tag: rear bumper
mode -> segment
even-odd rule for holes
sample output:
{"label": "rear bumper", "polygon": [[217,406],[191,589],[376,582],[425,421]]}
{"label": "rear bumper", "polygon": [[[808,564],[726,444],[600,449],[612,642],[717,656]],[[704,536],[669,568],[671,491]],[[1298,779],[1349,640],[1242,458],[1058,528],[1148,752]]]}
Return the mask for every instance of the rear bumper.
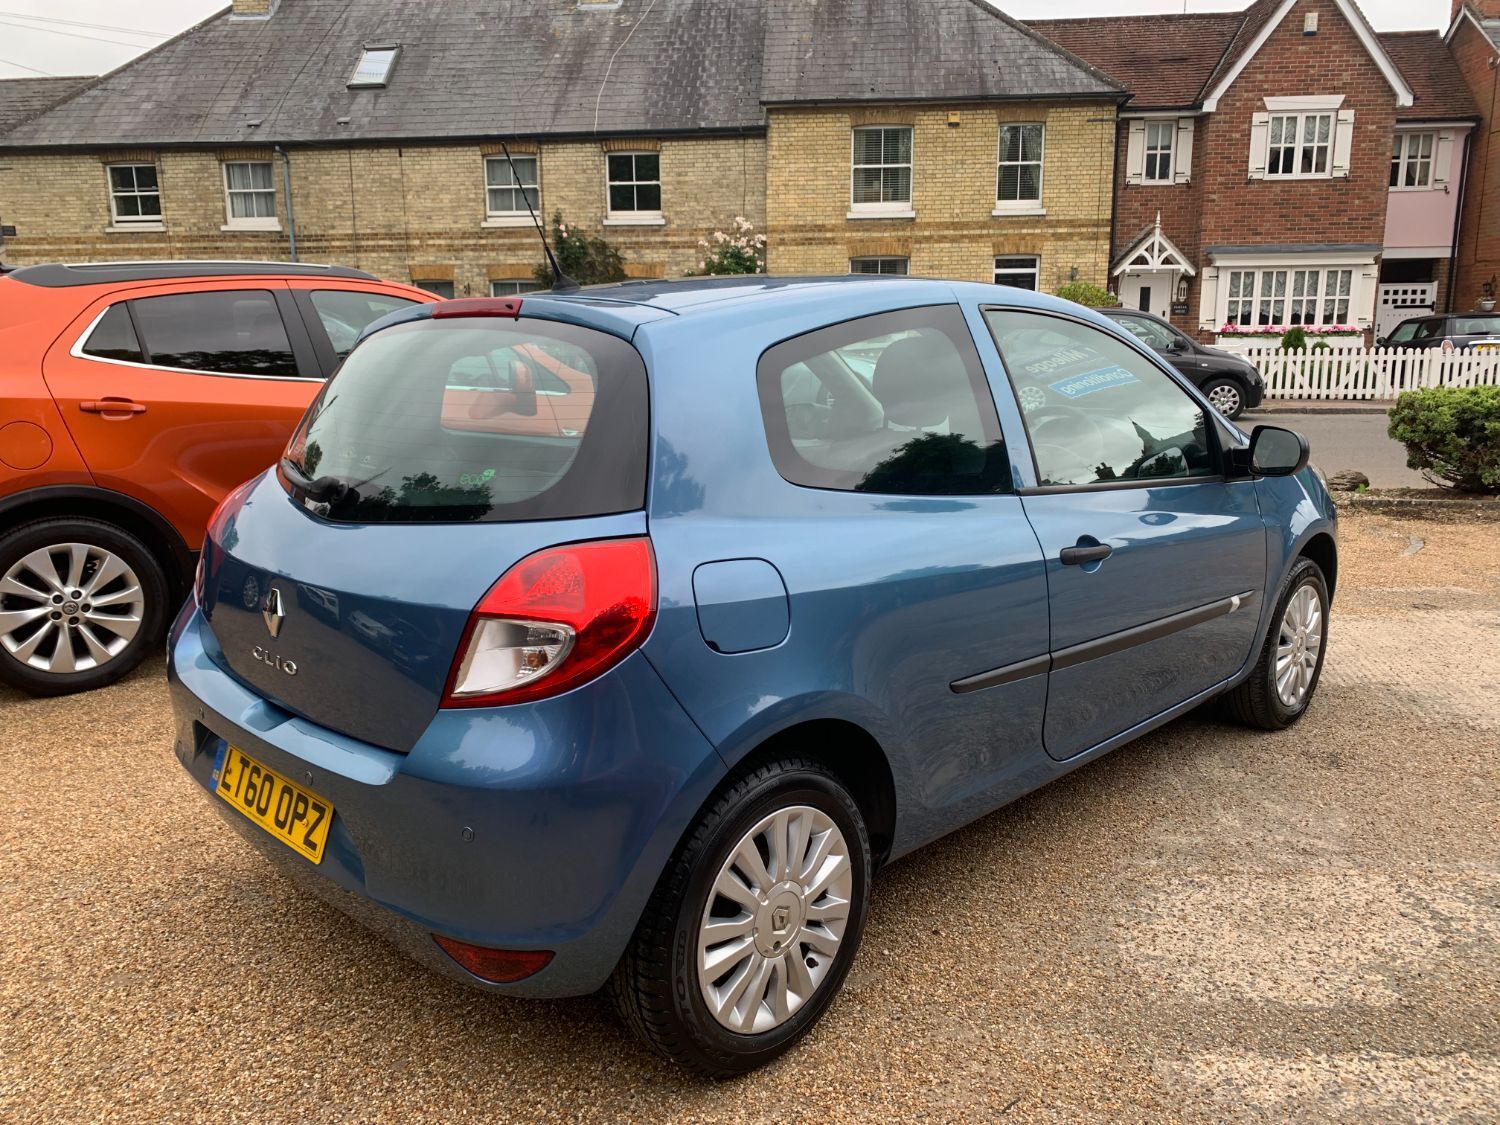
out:
{"label": "rear bumper", "polygon": [[[440,711],[410,754],[402,755],[350,739],[271,705],[216,663],[202,617],[190,604],[171,631],[169,667],[177,758],[229,823],[293,879],[444,975],[493,991],[522,996],[563,996],[591,993],[604,983],[626,945],[663,867],[687,826],[725,771],[721,760],[639,653],[600,679],[556,700],[489,710]],[[322,862],[314,865],[261,830],[211,793],[214,755],[225,740],[331,802],[335,815]],[[516,984],[490,985],[457,966],[432,940],[435,933],[494,948],[553,950],[556,957],[538,973]]]}

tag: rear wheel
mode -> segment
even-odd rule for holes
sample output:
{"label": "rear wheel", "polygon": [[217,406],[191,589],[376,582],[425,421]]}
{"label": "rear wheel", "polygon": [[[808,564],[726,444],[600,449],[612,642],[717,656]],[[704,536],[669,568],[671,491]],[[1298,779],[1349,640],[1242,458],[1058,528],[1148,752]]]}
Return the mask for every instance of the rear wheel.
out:
{"label": "rear wheel", "polygon": [[25,524],[0,539],[0,680],[35,695],[61,695],[100,687],[117,681],[138,665],[160,640],[167,611],[167,581],[161,565],[139,538],[113,525],[87,518],[56,518]]}
{"label": "rear wheel", "polygon": [[1220,414],[1229,419],[1237,418],[1243,413],[1245,401],[1245,390],[1239,382],[1230,378],[1216,378],[1203,385],[1202,391],[1209,401]]}
{"label": "rear wheel", "polygon": [[1319,566],[1308,558],[1297,560],[1282,587],[1272,623],[1252,674],[1226,695],[1226,702],[1233,715],[1246,724],[1268,730],[1280,730],[1299,720],[1311,701],[1318,682],[1326,648],[1329,602],[1326,582]]}
{"label": "rear wheel", "polygon": [[867,832],[858,807],[839,781],[814,761],[788,759],[759,767],[735,782],[704,811],[664,873],[634,937],[611,982],[611,993],[623,1018],[641,1038],[666,1057],[700,1073],[721,1077],[743,1073],[775,1059],[803,1037],[837,994],[857,948],[866,916],[871,858]]}

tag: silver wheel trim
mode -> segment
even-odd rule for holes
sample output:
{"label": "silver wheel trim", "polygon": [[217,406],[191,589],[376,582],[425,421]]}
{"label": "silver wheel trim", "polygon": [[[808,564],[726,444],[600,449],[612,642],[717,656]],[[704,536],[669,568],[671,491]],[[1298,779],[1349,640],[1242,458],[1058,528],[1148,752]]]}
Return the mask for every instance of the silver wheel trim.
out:
{"label": "silver wheel trim", "polygon": [[737,1034],[760,1034],[782,1025],[807,1002],[835,964],[849,919],[853,888],[853,869],[841,830],[826,813],[808,806],[790,806],[768,815],[742,836],[717,874],[702,915],[697,945],[698,976],[702,997],[718,1024]]}
{"label": "silver wheel trim", "polygon": [[0,579],[0,646],[13,658],[32,669],[57,675],[93,670],[116,658],[139,632],[146,603],[137,574],[119,556],[99,546],[80,543],[59,543],[36,549],[13,564]]}
{"label": "silver wheel trim", "polygon": [[1281,703],[1288,708],[1299,707],[1304,703],[1313,681],[1324,636],[1324,613],[1316,590],[1311,584],[1304,584],[1295,591],[1286,608],[1280,624],[1274,673],[1274,686]]}
{"label": "silver wheel trim", "polygon": [[1222,414],[1227,416],[1239,409],[1241,402],[1241,395],[1237,388],[1231,385],[1224,384],[1214,387],[1207,396],[1211,405]]}

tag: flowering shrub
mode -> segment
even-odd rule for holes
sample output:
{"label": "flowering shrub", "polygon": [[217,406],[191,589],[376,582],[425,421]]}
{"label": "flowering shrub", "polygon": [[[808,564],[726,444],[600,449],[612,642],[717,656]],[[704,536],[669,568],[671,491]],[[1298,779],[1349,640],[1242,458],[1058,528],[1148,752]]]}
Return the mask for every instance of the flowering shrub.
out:
{"label": "flowering shrub", "polygon": [[[562,271],[580,284],[596,284],[625,280],[622,256],[603,238],[589,235],[567,226],[560,213],[555,211],[552,221],[552,248]],[[540,284],[549,287],[553,284],[552,272],[548,263],[544,262],[535,267],[534,276]]]}
{"label": "flowering shrub", "polygon": [[1360,336],[1364,335],[1364,330],[1352,325],[1333,325],[1320,327],[1310,326],[1246,326],[1227,323],[1218,328],[1218,335],[1225,336],[1266,337],[1272,336],[1279,337],[1285,336],[1292,328],[1302,328],[1306,334],[1319,337]]}
{"label": "flowering shrub", "polygon": [[766,237],[755,233],[753,225],[743,216],[735,218],[733,232],[716,231],[711,239],[698,240],[702,256],[697,270],[689,271],[689,275],[697,274],[718,275],[757,274],[765,272],[766,254]]}

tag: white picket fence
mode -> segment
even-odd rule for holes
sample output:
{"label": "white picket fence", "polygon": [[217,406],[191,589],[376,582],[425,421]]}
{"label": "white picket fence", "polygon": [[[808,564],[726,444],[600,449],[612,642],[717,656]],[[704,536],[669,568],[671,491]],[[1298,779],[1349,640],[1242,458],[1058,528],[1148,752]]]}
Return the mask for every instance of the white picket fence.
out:
{"label": "white picket fence", "polygon": [[1391,399],[1406,390],[1440,386],[1468,387],[1500,384],[1500,352],[1468,352],[1390,348],[1337,351],[1288,352],[1278,347],[1250,346],[1240,353],[1259,368],[1265,380],[1267,397],[1289,399]]}

